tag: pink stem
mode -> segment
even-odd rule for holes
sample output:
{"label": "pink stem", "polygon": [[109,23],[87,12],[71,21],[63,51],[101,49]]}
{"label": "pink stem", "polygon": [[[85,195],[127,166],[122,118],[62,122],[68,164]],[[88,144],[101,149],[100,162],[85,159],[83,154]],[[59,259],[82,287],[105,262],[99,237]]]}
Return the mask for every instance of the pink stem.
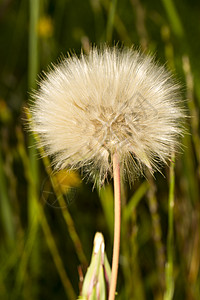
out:
{"label": "pink stem", "polygon": [[121,202],[120,181],[120,169],[118,157],[117,153],[116,152],[113,156],[113,164],[114,184],[114,214],[114,238],[113,253],[112,266],[111,281],[109,295],[109,300],[114,300],[115,298],[115,294],[117,282],[118,268],[119,260],[120,242],[120,238],[121,218]]}

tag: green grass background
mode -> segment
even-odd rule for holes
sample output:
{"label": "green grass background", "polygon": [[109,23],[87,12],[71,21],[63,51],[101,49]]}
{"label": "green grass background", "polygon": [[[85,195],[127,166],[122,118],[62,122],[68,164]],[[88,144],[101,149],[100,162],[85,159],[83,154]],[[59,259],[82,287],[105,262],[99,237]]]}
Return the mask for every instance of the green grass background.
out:
{"label": "green grass background", "polygon": [[92,189],[92,183],[79,182],[80,174],[69,177],[64,172],[58,177],[53,176],[47,158],[42,160],[34,147],[34,140],[24,129],[24,120],[26,116],[23,109],[27,104],[31,90],[36,87],[36,80],[43,69],[48,71],[48,65],[52,62],[56,62],[62,54],[66,55],[68,51],[80,53],[81,46],[86,54],[91,43],[98,45],[106,41],[111,45],[117,42],[126,46],[134,45],[142,50],[156,54],[156,58],[175,74],[182,86],[182,92],[189,117],[185,125],[188,132],[183,139],[183,149],[176,159],[176,163],[163,169],[164,177],[158,173],[152,178],[137,180],[131,189],[125,184],[123,189],[122,214],[122,236],[117,299],[130,300],[160,299],[193,300],[200,300],[200,201],[199,194],[200,172],[200,139],[199,124],[200,90],[199,78],[200,72],[200,6],[198,0],[163,0],[159,1],[135,0],[56,0],[0,0],[0,7],[0,299],[20,300],[53,299],[76,299],[79,293],[79,273],[85,273],[91,255],[93,238],[96,231],[101,231],[104,235],[108,257],[111,263],[113,230],[113,200],[112,183],[99,193]]}

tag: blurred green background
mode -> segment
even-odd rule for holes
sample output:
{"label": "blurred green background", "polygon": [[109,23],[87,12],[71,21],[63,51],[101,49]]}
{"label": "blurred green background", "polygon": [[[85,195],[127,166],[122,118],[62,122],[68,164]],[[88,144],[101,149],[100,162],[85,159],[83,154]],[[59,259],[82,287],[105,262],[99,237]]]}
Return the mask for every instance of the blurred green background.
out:
{"label": "blurred green background", "polygon": [[[200,172],[200,139],[199,124],[200,90],[199,78],[200,72],[200,5],[198,0],[157,0],[153,1],[141,0],[55,0],[0,0],[0,6],[0,299],[71,299],[75,299],[79,293],[79,277],[84,274],[90,259],[95,231],[100,231],[104,234],[107,254],[110,262],[112,254],[113,224],[113,200],[112,183],[98,193],[91,183],[82,182],[79,173],[68,173],[64,171],[53,175],[48,159],[41,159],[34,147],[34,139],[27,134],[24,124],[27,117],[23,108],[27,105],[32,89],[36,88],[36,80],[42,70],[47,71],[51,62],[55,62],[69,51],[79,54],[82,48],[87,53],[91,43],[99,44],[107,41],[112,46],[115,42],[128,46],[134,45],[143,51],[154,53],[156,58],[175,74],[182,86],[182,91],[189,117],[185,125],[189,134],[184,135],[182,152],[176,157],[175,176],[173,172],[174,163],[162,170],[164,175],[155,174],[155,178],[140,178],[131,189],[126,183],[123,188],[122,215],[122,235],[117,299],[129,300],[162,299],[179,299],[200,300],[200,201],[199,194]],[[174,199],[174,207],[169,205]],[[174,179],[175,187],[173,192]]]}

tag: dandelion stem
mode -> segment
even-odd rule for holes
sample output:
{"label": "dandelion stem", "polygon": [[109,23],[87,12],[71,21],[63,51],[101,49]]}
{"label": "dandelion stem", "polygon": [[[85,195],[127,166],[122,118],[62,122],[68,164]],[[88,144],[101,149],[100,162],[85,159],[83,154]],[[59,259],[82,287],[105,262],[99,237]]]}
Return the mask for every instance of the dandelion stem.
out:
{"label": "dandelion stem", "polygon": [[118,157],[117,153],[116,152],[113,156],[113,164],[114,184],[114,211],[115,209],[114,216],[114,239],[113,254],[112,265],[111,282],[109,294],[109,300],[114,300],[115,298],[115,294],[117,282],[118,266],[119,259],[120,241],[120,236],[121,216],[121,203],[120,182],[120,169]]}

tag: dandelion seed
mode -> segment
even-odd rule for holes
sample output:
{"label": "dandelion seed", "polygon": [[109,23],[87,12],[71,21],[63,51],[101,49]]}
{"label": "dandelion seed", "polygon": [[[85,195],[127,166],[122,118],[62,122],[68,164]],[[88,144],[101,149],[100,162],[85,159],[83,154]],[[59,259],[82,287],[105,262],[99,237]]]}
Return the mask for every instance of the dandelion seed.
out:
{"label": "dandelion seed", "polygon": [[113,176],[113,153],[118,152],[122,176],[126,175],[131,183],[137,173],[142,173],[146,167],[152,172],[156,169],[160,169],[161,164],[169,160],[172,151],[178,147],[178,139],[182,132],[180,121],[184,115],[180,106],[179,86],[173,81],[172,77],[165,68],[156,64],[153,58],[130,49],[109,48],[105,46],[100,50],[94,47],[87,56],[81,54],[80,59],[74,56],[65,59],[51,70],[39,84],[39,90],[34,95],[35,101],[31,108],[33,123],[32,129],[40,136],[41,144],[46,149],[46,153],[53,158],[53,163],[56,169],[62,169],[67,167],[76,168],[83,167],[90,177],[103,183],[108,176]]}

